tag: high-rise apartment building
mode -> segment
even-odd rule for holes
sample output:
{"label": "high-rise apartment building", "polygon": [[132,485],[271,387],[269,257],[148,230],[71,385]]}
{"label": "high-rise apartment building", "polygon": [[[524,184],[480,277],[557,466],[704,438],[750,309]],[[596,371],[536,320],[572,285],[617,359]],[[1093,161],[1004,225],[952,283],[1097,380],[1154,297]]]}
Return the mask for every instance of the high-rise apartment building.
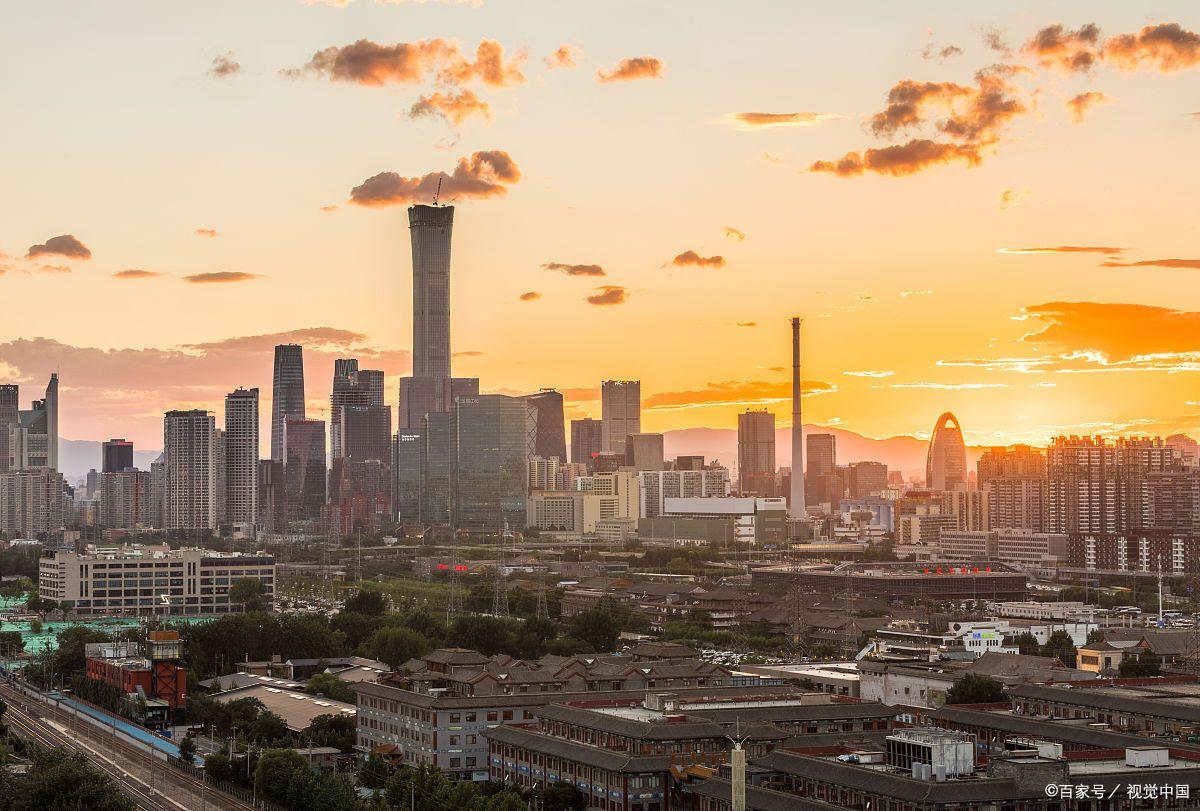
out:
{"label": "high-rise apartment building", "polygon": [[152,491],[152,473],[127,467],[119,471],[100,473],[100,525],[108,529],[132,529],[149,527],[151,523]]}
{"label": "high-rise apartment building", "polygon": [[133,443],[124,439],[111,439],[103,443],[102,450],[102,464],[101,473],[116,473],[134,467],[134,447]]}
{"label": "high-rise apartment building", "polygon": [[285,464],[286,496],[290,520],[300,522],[321,519],[326,500],[326,464],[325,421],[300,418],[289,418],[285,424],[286,460]]}
{"label": "high-rise apartment building", "polygon": [[926,485],[928,489],[941,491],[967,489],[967,477],[966,448],[960,425],[952,413],[946,412],[939,417],[930,440],[927,457]]}
{"label": "high-rise apartment building", "polygon": [[637,470],[655,471],[664,469],[664,436],[660,433],[631,433],[626,438],[626,464]]}
{"label": "high-rise apartment building", "polygon": [[1046,454],[1027,445],[1016,445],[1009,447],[992,447],[980,457],[977,468],[977,488],[989,495],[989,529],[1022,529],[1040,533],[1045,527],[1047,519],[1046,502]]}
{"label": "high-rise apartment building", "polygon": [[259,526],[263,532],[270,534],[282,534],[288,529],[288,508],[285,469],[285,463],[281,461],[260,459],[257,483],[258,487],[257,505],[259,518]]}
{"label": "high-rise apartment building", "polygon": [[981,532],[988,530],[991,524],[989,516],[989,496],[986,491],[974,490],[941,491],[941,514],[952,514],[957,518],[959,531]]}
{"label": "high-rise apartment building", "polygon": [[215,417],[204,410],[177,410],[166,413],[164,420],[164,445],[166,484],[164,528],[170,530],[216,529],[217,525],[217,469]]}
{"label": "high-rise apartment building", "polygon": [[644,471],[639,474],[640,492],[640,504],[638,515],[642,518],[654,518],[663,514],[665,498],[724,498],[730,496],[731,486],[729,472],[726,468],[715,467],[710,469],[658,471]]}
{"label": "high-rise apartment building", "polygon": [[532,455],[546,459],[557,458],[562,464],[567,462],[564,420],[564,404],[562,394],[553,389],[543,389],[537,393],[525,396],[525,400],[532,407],[533,421],[531,425],[532,435]]}
{"label": "high-rise apartment building", "polygon": [[[19,411],[16,423],[9,423],[7,442],[8,470],[25,470],[41,468],[58,470],[58,393],[59,383],[57,374],[52,374],[43,399],[33,401],[30,409]],[[5,400],[16,397],[15,386],[11,393],[6,393]],[[4,409],[11,418],[10,406],[5,404]]]}
{"label": "high-rise apartment building", "polygon": [[506,526],[513,530],[523,529],[526,516],[527,464],[527,424],[530,418],[528,405],[523,398],[500,395],[482,395],[477,398],[458,398],[451,412],[451,518],[455,528],[497,531]]}
{"label": "high-rise apartment building", "polygon": [[303,357],[303,351],[300,345],[288,344],[275,346],[272,399],[272,413],[271,458],[277,461],[284,461],[286,457],[285,426],[286,420],[290,418],[305,419],[305,395]]}
{"label": "high-rise apartment building", "polygon": [[13,427],[18,426],[20,421],[19,406],[19,387],[15,384],[2,384],[0,388],[0,473],[7,471],[10,466],[9,434]]}
{"label": "high-rise apartment building", "polygon": [[775,446],[775,415],[765,409],[759,411],[749,410],[738,415],[738,490],[744,495],[770,497],[776,495],[775,476],[776,467]]}
{"label": "high-rise apartment building", "polygon": [[603,421],[591,418],[586,418],[571,421],[571,448],[570,453],[572,462],[586,464],[592,470],[594,456],[603,451]]}
{"label": "high-rise apartment building", "polygon": [[259,389],[253,388],[248,390],[239,388],[225,397],[225,520],[234,526],[254,527],[258,522],[259,426]]}
{"label": "high-rise apartment building", "polygon": [[1002,477],[1045,478],[1046,472],[1046,456],[1044,452],[1027,445],[1020,444],[1007,447],[993,447],[981,455],[977,465],[977,487],[984,491],[991,480]]}
{"label": "high-rise apartment building", "polygon": [[1047,452],[1047,531],[1073,533],[1121,533],[1143,528],[1148,518],[1144,491],[1148,474],[1178,469],[1180,461],[1179,450],[1165,444],[1161,438],[1117,438],[1111,443],[1100,437],[1072,437],[1056,437]]}
{"label": "high-rise apartment building", "polygon": [[640,381],[625,381],[609,380],[603,382],[601,387],[602,415],[602,450],[622,455],[626,454],[626,439],[630,433],[641,433],[641,412]]}
{"label": "high-rise apartment building", "polygon": [[0,473],[0,532],[10,537],[47,539],[61,534],[64,524],[64,480],[60,473],[45,467]]}

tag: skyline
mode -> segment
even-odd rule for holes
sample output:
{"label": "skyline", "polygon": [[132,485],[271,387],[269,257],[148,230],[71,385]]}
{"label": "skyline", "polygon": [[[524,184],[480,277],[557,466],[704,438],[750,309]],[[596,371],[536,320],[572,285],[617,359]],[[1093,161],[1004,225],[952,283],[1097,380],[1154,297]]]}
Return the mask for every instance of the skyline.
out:
{"label": "skyline", "polygon": [[[45,112],[15,119],[0,141],[13,202],[4,208],[0,286],[13,301],[53,300],[55,306],[9,309],[0,338],[0,382],[20,382],[23,408],[53,370],[62,373],[62,436],[72,439],[131,438],[141,449],[161,445],[163,411],[199,407],[221,414],[224,395],[240,386],[269,393],[273,345],[304,343],[309,416],[326,419],[334,358],[353,357],[388,374],[386,403],[396,406],[398,377],[410,371],[411,279],[403,203],[430,201],[438,170],[456,207],[454,374],[480,378],[483,392],[530,393],[552,385],[565,395],[567,419],[599,415],[601,379],[642,380],[644,431],[736,427],[738,412],[765,405],[788,427],[787,317],[804,315],[807,421],[875,437],[928,436],[938,414],[953,411],[970,446],[1045,441],[1056,433],[1172,433],[1200,428],[1200,399],[1192,391],[1200,357],[1200,316],[1185,301],[1199,291],[1187,203],[1200,171],[1186,159],[1149,174],[1144,159],[1113,162],[1112,155],[1185,155],[1200,125],[1191,88],[1200,65],[1199,19],[1187,5],[1033,4],[933,12],[933,3],[879,11],[850,43],[824,42],[815,32],[844,29],[854,15],[750,4],[735,18],[698,6],[687,38],[668,36],[678,21],[668,8],[647,8],[639,31],[623,31],[620,14],[522,6],[383,5],[361,1],[344,6],[214,3],[215,14],[121,3],[77,9],[81,25],[63,33],[63,60],[32,77],[18,71],[61,11],[54,2],[15,14],[0,83],[15,105]],[[950,134],[961,158],[899,177],[808,170],[815,164]],[[425,44],[411,66],[396,54],[348,51],[357,42]],[[82,70],[96,39],[139,53]],[[1172,46],[1143,46],[1145,26],[1181,25]],[[1014,52],[1006,61],[984,41],[995,27]],[[955,84],[913,97],[904,80]],[[288,39],[255,41],[270,24],[287,24]],[[1028,72],[974,74],[999,60]],[[804,25],[760,26],[763,10]],[[190,26],[187,49],[169,36],[177,25]],[[414,107],[468,117],[440,123]],[[62,119],[86,118],[86,138]],[[932,118],[908,134],[894,127]]]}

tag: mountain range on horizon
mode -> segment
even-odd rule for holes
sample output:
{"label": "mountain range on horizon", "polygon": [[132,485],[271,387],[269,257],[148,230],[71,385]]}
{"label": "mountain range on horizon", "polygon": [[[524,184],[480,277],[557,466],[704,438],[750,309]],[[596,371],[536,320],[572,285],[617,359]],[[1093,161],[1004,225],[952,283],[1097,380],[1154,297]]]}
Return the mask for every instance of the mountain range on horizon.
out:
{"label": "mountain range on horizon", "polygon": [[[899,470],[907,477],[924,478],[928,441],[905,435],[876,439],[841,428],[805,424],[805,434],[826,433],[836,436],[838,464],[862,461],[876,461],[886,464],[890,470]],[[703,455],[707,461],[718,460],[733,471],[737,465],[737,429],[701,427],[664,431],[664,454],[669,459],[681,455]],[[59,469],[67,479],[75,480],[86,476],[90,469],[100,469],[102,441],[61,439]],[[791,466],[791,428],[776,429],[776,457],[778,466]],[[160,449],[135,451],[135,465],[144,471],[161,454]],[[968,446],[968,466],[973,469],[976,461],[985,449]]]}

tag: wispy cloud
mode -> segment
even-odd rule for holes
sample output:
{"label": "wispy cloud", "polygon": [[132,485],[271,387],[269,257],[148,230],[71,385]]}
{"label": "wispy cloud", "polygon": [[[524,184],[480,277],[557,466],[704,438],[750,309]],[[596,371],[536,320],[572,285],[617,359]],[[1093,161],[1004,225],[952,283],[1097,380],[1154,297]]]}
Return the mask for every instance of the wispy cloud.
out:
{"label": "wispy cloud", "polygon": [[755,131],[769,129],[789,128],[814,126],[823,122],[840,118],[834,113],[808,112],[782,112],[778,113],[764,112],[746,112],[730,113],[723,119],[739,131]]}
{"label": "wispy cloud", "polygon": [[217,230],[210,228],[198,228],[194,230],[195,235],[206,238],[215,238],[220,235]]}
{"label": "wispy cloud", "polygon": [[519,295],[519,300],[525,302],[535,301],[541,298],[541,294],[536,291],[527,291]]}
{"label": "wispy cloud", "polygon": [[159,272],[140,269],[126,269],[114,273],[113,278],[124,280],[135,280],[155,278],[165,275]]}
{"label": "wispy cloud", "polygon": [[404,177],[395,172],[384,172],[369,178],[351,190],[350,203],[366,207],[381,207],[430,201],[441,183],[441,194],[446,197],[463,197],[483,199],[502,196],[507,193],[507,186],[520,181],[521,174],[516,164],[506,151],[479,151],[460,159],[453,173],[431,172],[419,177]]}
{"label": "wispy cloud", "polygon": [[857,370],[855,371],[843,371],[842,373],[849,376],[869,378],[885,378],[893,376],[897,373],[895,370]]}
{"label": "wispy cloud", "polygon": [[236,74],[241,71],[241,64],[234,59],[232,52],[227,52],[214,58],[209,69],[208,73],[217,78],[227,78]]}
{"label": "wispy cloud", "polygon": [[1106,261],[1101,263],[1101,267],[1122,268],[1133,268],[1154,267],[1180,269],[1200,269],[1200,259],[1189,259],[1167,258],[1163,259],[1142,260],[1131,262]]}
{"label": "wispy cloud", "polygon": [[723,231],[724,235],[731,241],[740,243],[744,241],[746,237],[745,233],[736,228],[729,226],[724,226]]}
{"label": "wispy cloud", "polygon": [[544,61],[548,69],[569,69],[577,67],[583,56],[582,51],[574,45],[564,44],[558,48],[552,53],[546,57]]}
{"label": "wispy cloud", "polygon": [[675,256],[672,260],[671,264],[679,267],[701,267],[722,268],[726,265],[726,261],[723,256],[717,255],[705,257],[693,250],[689,250]]}
{"label": "wispy cloud", "polygon": [[606,285],[595,288],[596,293],[587,297],[586,300],[589,304],[600,306],[610,306],[623,304],[629,300],[629,293],[624,287],[615,285]]}
{"label": "wispy cloud", "polygon": [[1125,247],[1105,246],[1091,246],[1060,245],[1056,246],[1028,247],[1003,247],[996,250],[997,253],[1004,254],[1028,255],[1037,254],[1079,254],[1077,253],[1112,255],[1120,254],[1126,251]]}
{"label": "wispy cloud", "polygon": [[563,273],[569,276],[588,276],[595,277],[607,275],[603,267],[597,264],[573,264],[558,262],[548,262],[541,266],[543,269]]}
{"label": "wispy cloud", "polygon": [[236,271],[218,271],[193,274],[184,276],[184,281],[194,284],[214,284],[235,283],[249,281],[263,277],[259,274]]}
{"label": "wispy cloud", "polygon": [[598,70],[596,76],[598,82],[605,83],[622,82],[649,79],[662,79],[665,67],[662,61],[655,57],[647,56],[623,58],[615,65],[609,68]]}

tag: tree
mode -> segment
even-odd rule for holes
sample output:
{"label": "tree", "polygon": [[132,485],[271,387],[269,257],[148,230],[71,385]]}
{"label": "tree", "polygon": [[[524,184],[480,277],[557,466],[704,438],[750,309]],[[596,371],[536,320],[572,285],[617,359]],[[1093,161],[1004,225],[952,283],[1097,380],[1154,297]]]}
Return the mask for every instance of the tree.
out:
{"label": "tree", "polygon": [[302,735],[305,742],[313,746],[324,746],[337,748],[345,752],[352,752],[356,741],[356,720],[354,715],[349,715],[339,714],[324,714],[315,717]]}
{"label": "tree", "polygon": [[189,763],[193,762],[197,747],[195,740],[192,736],[188,735],[181,739],[179,746],[179,756],[182,761]]}
{"label": "tree", "polygon": [[1089,632],[1085,644],[1089,646],[1104,641],[1104,636],[1103,631],[1098,628]]}
{"label": "tree", "polygon": [[604,597],[593,608],[580,612],[572,617],[569,627],[569,636],[580,639],[598,651],[614,651],[623,627],[619,610],[611,598]]}
{"label": "tree", "polygon": [[370,617],[377,617],[386,613],[388,609],[388,601],[386,595],[376,589],[362,589],[347,599],[343,607],[343,612],[355,613]]}
{"label": "tree", "polygon": [[253,612],[262,611],[266,606],[266,597],[264,585],[258,578],[248,577],[234,579],[229,589],[229,600],[231,604],[241,604],[245,612]]}
{"label": "tree", "polygon": [[34,748],[30,770],[26,775],[12,779],[7,785],[0,784],[5,790],[0,793],[0,808],[17,810],[86,808],[90,811],[133,811],[135,805],[120,792],[108,775],[91,766],[84,755],[68,753],[60,748],[44,749]]}
{"label": "tree", "polygon": [[255,772],[255,789],[268,799],[280,803],[287,803],[290,785],[298,773],[308,773],[308,765],[304,758],[292,749],[270,749],[263,753],[259,758]]}
{"label": "tree", "polygon": [[250,741],[270,743],[285,742],[289,739],[289,731],[285,721],[279,716],[269,711],[262,711],[246,731],[247,737]]}
{"label": "tree", "polygon": [[383,627],[372,634],[363,647],[369,656],[380,660],[395,668],[412,658],[422,656],[433,647],[427,638],[409,628],[395,627]]}
{"label": "tree", "polygon": [[967,673],[954,682],[946,697],[946,704],[972,704],[993,703],[1003,701],[1005,696],[1003,685],[989,676],[972,673]]}
{"label": "tree", "polygon": [[211,777],[216,780],[229,780],[233,772],[232,763],[228,754],[224,752],[217,752],[209,755],[205,757],[204,762],[205,772]]}
{"label": "tree", "polygon": [[1077,650],[1070,635],[1064,630],[1056,630],[1051,635],[1041,651],[1042,656],[1059,658],[1067,667],[1075,667]]}
{"label": "tree", "polygon": [[447,636],[447,643],[451,646],[477,650],[486,655],[494,655],[506,650],[509,637],[509,621],[494,617],[467,615],[457,618]]}
{"label": "tree", "polygon": [[541,798],[543,811],[582,811],[586,806],[586,798],[583,794],[575,785],[565,782],[557,782],[544,791]]}
{"label": "tree", "polygon": [[363,787],[373,789],[382,789],[386,785],[388,774],[388,768],[384,760],[377,754],[371,753],[364,762],[358,773],[358,784]]}
{"label": "tree", "polygon": [[353,704],[356,700],[355,693],[347,682],[330,673],[321,672],[313,675],[306,683],[306,692],[315,695],[321,695],[336,701],[340,701]]}
{"label": "tree", "polygon": [[1041,647],[1036,638],[1032,633],[1027,631],[1020,634],[1016,639],[1016,641],[1020,654],[1025,655],[1038,655]]}
{"label": "tree", "polygon": [[1137,657],[1124,657],[1119,665],[1119,677],[1124,678],[1134,678],[1160,676],[1161,670],[1158,658],[1148,651],[1143,650]]}

